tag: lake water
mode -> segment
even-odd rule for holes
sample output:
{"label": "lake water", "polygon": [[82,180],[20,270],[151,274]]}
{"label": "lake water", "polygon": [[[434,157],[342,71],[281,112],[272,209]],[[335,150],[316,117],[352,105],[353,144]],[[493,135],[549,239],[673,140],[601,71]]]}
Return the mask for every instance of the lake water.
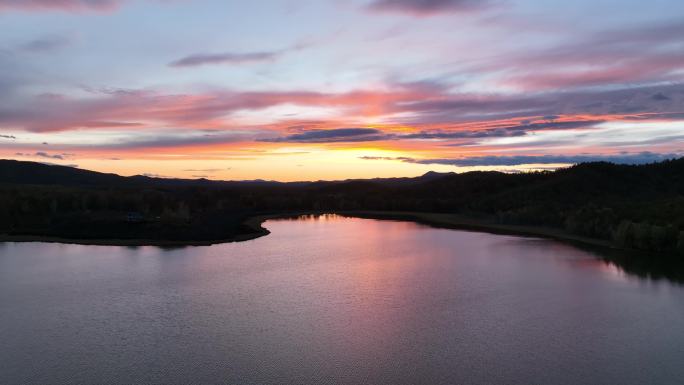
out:
{"label": "lake water", "polygon": [[273,234],[243,243],[173,249],[87,246],[38,243],[0,243],[0,384],[196,383],[259,384],[676,384],[684,384],[684,287],[666,280],[649,280],[628,274],[588,252],[555,241],[430,228],[408,222],[382,221],[327,216],[294,220],[272,220],[264,224]]}

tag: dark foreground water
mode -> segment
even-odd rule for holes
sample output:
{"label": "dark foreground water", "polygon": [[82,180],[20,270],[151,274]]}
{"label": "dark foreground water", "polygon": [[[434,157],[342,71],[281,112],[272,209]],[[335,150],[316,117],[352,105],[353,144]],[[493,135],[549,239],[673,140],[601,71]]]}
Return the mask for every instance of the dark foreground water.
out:
{"label": "dark foreground water", "polygon": [[412,223],[326,217],[266,222],[272,235],[244,243],[174,249],[83,246],[35,243],[0,245],[0,384],[49,384],[53,383],[274,384],[679,384],[684,383],[684,289],[674,282],[645,280],[628,274],[584,251],[553,241],[427,228]]}

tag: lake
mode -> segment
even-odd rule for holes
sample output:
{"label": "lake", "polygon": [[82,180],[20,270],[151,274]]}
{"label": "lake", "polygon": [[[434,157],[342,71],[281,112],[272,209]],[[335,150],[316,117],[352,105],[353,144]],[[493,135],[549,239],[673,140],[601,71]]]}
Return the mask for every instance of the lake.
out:
{"label": "lake", "polygon": [[647,279],[631,274],[592,253],[557,241],[432,228],[408,222],[345,218],[331,215],[265,222],[272,235],[241,243],[170,249],[151,247],[113,247],[36,243],[0,243],[0,384],[198,383],[259,384],[681,384],[684,380],[684,286],[673,281]]}

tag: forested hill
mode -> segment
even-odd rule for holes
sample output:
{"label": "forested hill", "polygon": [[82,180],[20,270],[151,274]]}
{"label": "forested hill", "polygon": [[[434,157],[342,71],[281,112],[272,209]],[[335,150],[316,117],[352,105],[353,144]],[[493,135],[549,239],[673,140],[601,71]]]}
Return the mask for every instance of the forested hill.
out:
{"label": "forested hill", "polygon": [[[263,212],[369,210],[456,213],[504,224],[546,226],[585,236],[612,240],[616,245],[647,250],[674,251],[684,246],[684,158],[646,165],[617,165],[603,162],[582,164],[552,172],[509,174],[495,172],[431,173],[415,178],[402,178],[284,183],[261,181],[239,182],[151,178],[143,176],[128,177],[37,163],[1,160],[0,168],[0,234],[48,234],[73,237],[99,237],[112,233],[117,237],[173,237],[177,239],[211,239],[232,231],[241,231],[237,224],[246,216]],[[130,212],[140,213],[145,222],[133,230],[121,220]]]}

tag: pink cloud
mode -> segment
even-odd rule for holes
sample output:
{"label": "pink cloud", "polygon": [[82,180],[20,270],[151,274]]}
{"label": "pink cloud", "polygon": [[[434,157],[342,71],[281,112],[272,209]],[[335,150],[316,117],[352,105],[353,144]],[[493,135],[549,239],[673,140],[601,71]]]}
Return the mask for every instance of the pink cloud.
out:
{"label": "pink cloud", "polygon": [[[91,90],[91,96],[83,98],[57,97],[37,97],[29,101],[22,101],[13,106],[0,106],[0,126],[11,129],[45,133],[73,130],[131,131],[131,136],[139,139],[116,142],[107,146],[120,150],[128,148],[156,148],[207,147],[242,142],[258,142],[345,143],[366,141],[387,142],[430,142],[448,145],[468,144],[481,141],[485,138],[522,136],[541,131],[577,129],[592,129],[601,123],[616,120],[684,120],[684,85],[641,87],[607,91],[557,92],[531,93],[526,95],[484,94],[456,94],[443,87],[420,84],[399,84],[378,90],[359,90],[341,93],[329,93],[305,91],[261,92],[222,92],[187,94],[169,94],[140,90]],[[329,107],[330,114],[321,120],[296,120],[275,115],[271,124],[248,125],[234,121],[234,115],[243,111],[258,111],[285,104],[307,107]],[[363,118],[372,118],[377,124],[369,127]]]}
{"label": "pink cloud", "polygon": [[95,91],[94,97],[75,99],[63,97],[57,98],[48,98],[40,97],[30,102],[22,102],[18,108],[0,109],[0,122],[10,126],[16,126],[29,131],[42,132],[89,128],[110,127],[141,127],[143,122],[150,124],[198,128],[212,128],[227,120],[226,116],[241,110],[258,110],[285,104],[337,108],[356,114],[379,115],[392,110],[395,104],[429,97],[429,94],[422,90],[402,89],[391,91],[355,91],[341,94],[302,91],[278,92],[219,92],[207,94],[163,94],[145,91],[111,90],[103,90]]}
{"label": "pink cloud", "polygon": [[490,73],[494,84],[515,88],[521,91],[532,91],[564,89],[568,91],[577,88],[599,86],[625,86],[637,84],[654,84],[667,81],[684,81],[684,73],[680,72],[684,64],[684,54],[678,49],[684,28],[684,22],[676,22],[615,30],[611,30],[586,35],[558,45],[539,49],[513,52],[471,65],[466,71],[475,74]]}

